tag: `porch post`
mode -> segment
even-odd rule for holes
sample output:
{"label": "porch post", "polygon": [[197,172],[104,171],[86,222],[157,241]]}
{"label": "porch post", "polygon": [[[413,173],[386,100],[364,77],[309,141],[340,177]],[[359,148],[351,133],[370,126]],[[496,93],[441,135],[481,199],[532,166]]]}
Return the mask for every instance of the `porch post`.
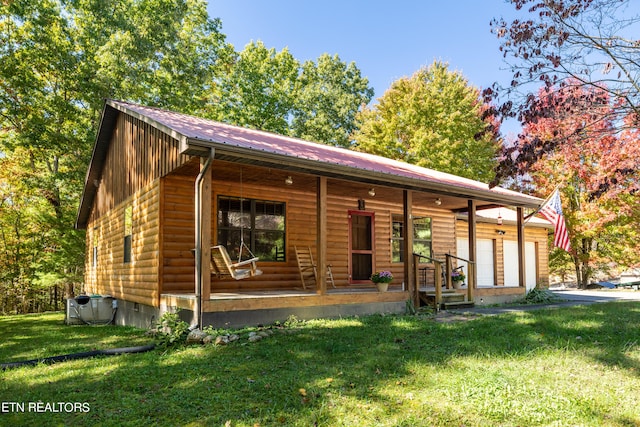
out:
{"label": "porch post", "polygon": [[414,234],[412,216],[412,205],[413,193],[409,190],[403,190],[403,209],[404,233],[404,245],[403,249],[404,267],[404,279],[412,301],[413,305],[416,309],[419,307],[419,291],[416,279],[414,266],[415,262],[413,254],[413,238]]}
{"label": "porch post", "polygon": [[524,228],[524,216],[522,207],[517,207],[517,228],[518,262],[519,284],[520,287],[526,287],[525,243]]}
{"label": "porch post", "polygon": [[322,295],[326,294],[327,284],[326,285],[327,267],[327,177],[317,177],[317,224],[316,239],[317,255],[317,279],[318,281],[317,292]]}
{"label": "porch post", "polygon": [[476,201],[471,199],[472,200],[468,200],[468,230],[469,260],[472,262],[468,264],[468,268],[467,270],[469,277],[467,288],[468,297],[469,301],[473,301],[474,289],[477,285],[477,271],[476,267],[477,257],[477,244],[476,221]]}

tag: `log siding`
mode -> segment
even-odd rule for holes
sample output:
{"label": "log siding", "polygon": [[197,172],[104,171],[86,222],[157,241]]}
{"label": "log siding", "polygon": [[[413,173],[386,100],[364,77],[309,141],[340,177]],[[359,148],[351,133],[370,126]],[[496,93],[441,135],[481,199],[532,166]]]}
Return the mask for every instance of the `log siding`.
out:
{"label": "log siding", "polygon": [[[495,243],[495,255],[494,262],[496,267],[495,271],[496,275],[496,285],[503,288],[505,284],[504,277],[504,241],[513,241],[517,239],[517,230],[515,225],[503,225],[497,226],[496,224],[477,222],[476,239],[492,239]],[[536,266],[537,276],[536,281],[543,286],[548,287],[549,283],[548,252],[548,228],[528,226],[525,229],[525,242],[531,242],[535,243],[536,251]],[[457,237],[468,239],[467,221],[458,221],[456,227]],[[497,234],[495,229],[500,229],[505,234]]]}
{"label": "log siding", "polygon": [[[159,181],[155,181],[134,194],[99,219],[90,223],[86,235],[87,247],[97,248],[97,263],[93,265],[93,251],[87,251],[85,262],[85,290],[91,294],[110,295],[117,298],[153,306],[157,305],[160,296],[158,287],[159,277],[160,241],[160,213],[159,209],[160,191]],[[131,262],[125,262],[124,249],[125,223],[125,211],[129,205],[132,209]]]}

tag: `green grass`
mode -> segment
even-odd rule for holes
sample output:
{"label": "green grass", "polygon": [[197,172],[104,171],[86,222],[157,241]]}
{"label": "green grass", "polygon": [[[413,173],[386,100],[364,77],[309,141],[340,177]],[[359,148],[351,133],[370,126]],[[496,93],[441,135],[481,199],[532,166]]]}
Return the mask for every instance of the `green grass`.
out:
{"label": "green grass", "polygon": [[[610,303],[482,317],[466,322],[438,323],[426,316],[376,316],[305,322],[279,331],[257,343],[247,343],[247,330],[241,331],[242,340],[225,347],[206,346],[188,347],[19,368],[0,372],[0,402],[86,402],[90,412],[60,413],[15,412],[0,414],[0,425],[201,426],[547,426],[640,426],[640,305],[636,303]],[[111,327],[63,326],[63,314],[0,317],[0,363],[99,348],[133,346],[149,342],[141,330]]]}

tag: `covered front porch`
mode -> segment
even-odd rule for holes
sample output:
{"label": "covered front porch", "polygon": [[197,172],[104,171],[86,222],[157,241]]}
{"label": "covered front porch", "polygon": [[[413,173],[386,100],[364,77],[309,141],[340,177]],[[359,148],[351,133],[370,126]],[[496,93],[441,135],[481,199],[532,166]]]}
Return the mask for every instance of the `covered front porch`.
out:
{"label": "covered front porch", "polygon": [[[259,162],[233,162],[227,155],[199,160],[195,159],[162,180],[162,232],[160,307],[177,308],[193,313],[194,322],[218,325],[283,320],[292,315],[303,318],[406,311],[407,304],[415,308],[425,303],[425,293],[435,292],[434,307],[439,308],[442,301],[440,290],[453,288],[449,276],[460,260],[456,258],[456,213],[468,212],[468,236],[475,236],[475,209],[495,206],[502,200],[479,200],[458,190],[437,186],[433,190],[407,189],[382,180],[374,174],[366,182],[347,180],[333,172],[330,176],[274,168]],[[217,274],[211,263],[211,247],[223,245],[235,261],[241,243],[246,244],[258,257],[257,265],[263,274],[238,280]],[[316,267],[315,286],[306,289],[301,280],[296,255],[296,248],[310,248]],[[474,303],[476,242],[472,237],[469,241],[468,277],[464,301]],[[394,278],[387,292],[379,292],[369,278],[373,272],[389,270]],[[330,267],[333,279],[330,286],[327,275]]]}

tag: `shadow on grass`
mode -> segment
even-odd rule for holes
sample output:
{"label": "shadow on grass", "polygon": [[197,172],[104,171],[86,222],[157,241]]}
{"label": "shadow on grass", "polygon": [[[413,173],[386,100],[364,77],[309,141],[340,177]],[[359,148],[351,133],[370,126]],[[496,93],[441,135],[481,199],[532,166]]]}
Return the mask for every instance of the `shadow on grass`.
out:
{"label": "shadow on grass", "polygon": [[[57,365],[26,368],[0,374],[0,401],[27,402],[87,402],[91,409],[88,413],[2,413],[7,422],[47,425],[67,424],[84,425],[223,425],[230,419],[233,425],[349,425],[351,417],[359,423],[375,423],[390,415],[398,405],[397,398],[388,391],[406,385],[408,389],[432,386],[438,371],[469,355],[493,363],[540,353],[562,351],[587,353],[598,363],[639,372],[638,361],[627,356],[627,352],[638,346],[640,311],[637,303],[610,303],[595,306],[536,311],[484,317],[466,322],[442,324],[421,317],[381,316],[343,319],[330,322],[308,322],[293,330],[278,331],[259,343],[240,343],[225,347],[193,347],[170,351],[72,362]],[[57,325],[31,326],[14,324],[9,349],[19,349],[21,339],[33,339],[41,333],[59,337],[77,334],[71,328],[58,331]],[[619,419],[615,425],[632,425],[636,420]],[[80,332],[73,339],[82,339]]]}
{"label": "shadow on grass", "polygon": [[147,344],[150,338],[144,336],[144,331],[135,328],[110,325],[98,326],[80,325],[64,326],[64,313],[58,312],[49,313],[17,316],[0,316],[0,329],[2,336],[0,343],[0,362],[4,363],[30,359],[40,358],[68,353],[82,352],[91,350]]}

